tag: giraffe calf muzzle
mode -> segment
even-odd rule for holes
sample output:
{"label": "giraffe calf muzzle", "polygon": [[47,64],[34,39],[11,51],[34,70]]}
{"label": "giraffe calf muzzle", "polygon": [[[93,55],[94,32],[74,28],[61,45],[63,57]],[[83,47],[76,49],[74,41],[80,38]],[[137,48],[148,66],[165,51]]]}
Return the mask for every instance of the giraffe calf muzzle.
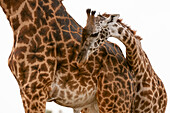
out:
{"label": "giraffe calf muzzle", "polygon": [[86,64],[86,63],[88,59],[87,54],[87,50],[81,50],[78,55],[77,60],[77,66],[80,67],[85,64]]}

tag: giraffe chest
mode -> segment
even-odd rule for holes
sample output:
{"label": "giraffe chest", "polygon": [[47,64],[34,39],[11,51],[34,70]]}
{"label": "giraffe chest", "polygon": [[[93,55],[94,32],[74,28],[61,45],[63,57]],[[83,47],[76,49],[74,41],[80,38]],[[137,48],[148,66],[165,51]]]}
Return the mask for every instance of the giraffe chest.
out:
{"label": "giraffe chest", "polygon": [[[80,78],[77,78],[71,74],[64,74],[58,73],[54,83],[53,83],[51,87],[52,87],[52,91],[50,93],[50,99],[48,100],[52,100],[54,101],[58,104],[69,107],[77,108],[88,105],[93,102],[95,101],[96,87],[96,85],[92,80],[90,76],[86,78],[86,79],[80,76]],[[83,82],[84,80],[84,83],[81,82]],[[82,81],[81,80],[82,78]]]}

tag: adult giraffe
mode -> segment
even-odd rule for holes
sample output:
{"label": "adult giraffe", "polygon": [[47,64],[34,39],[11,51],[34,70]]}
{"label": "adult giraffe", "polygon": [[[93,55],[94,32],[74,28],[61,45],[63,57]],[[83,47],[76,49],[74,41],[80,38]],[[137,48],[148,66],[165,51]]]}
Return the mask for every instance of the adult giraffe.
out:
{"label": "adult giraffe", "polygon": [[90,56],[89,60],[84,67],[78,67],[76,59],[77,57],[81,40],[82,27],[78,25],[70,15],[66,11],[60,0],[0,0],[0,5],[3,9],[9,21],[14,33],[14,43],[8,63],[10,68],[18,83],[25,110],[26,113],[45,113],[46,101],[53,101],[61,105],[74,108],[76,113],[85,108],[85,111],[90,112],[119,112],[130,112],[131,105],[132,89],[132,78],[125,60],[121,51],[117,45],[107,42],[102,46],[98,52]]}

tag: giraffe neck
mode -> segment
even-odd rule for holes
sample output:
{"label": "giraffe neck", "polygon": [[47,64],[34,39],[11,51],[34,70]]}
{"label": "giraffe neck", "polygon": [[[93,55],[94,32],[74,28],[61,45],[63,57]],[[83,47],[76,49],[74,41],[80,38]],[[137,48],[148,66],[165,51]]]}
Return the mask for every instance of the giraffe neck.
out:
{"label": "giraffe neck", "polygon": [[[14,0],[1,0],[0,2],[0,6],[1,6],[9,21],[14,33],[14,48],[15,46],[16,40],[19,40],[20,36],[24,40],[25,38],[26,40],[25,35],[30,35],[28,36],[33,37],[33,35],[41,35],[40,38],[45,38],[45,35],[50,35],[52,40],[53,40],[53,43],[64,43],[69,40],[73,40],[69,36],[71,32],[74,39],[75,37],[78,45],[79,44],[81,40],[80,35],[77,34],[81,34],[81,26],[78,25],[66,11],[66,10],[61,1],[62,0],[19,0],[19,2],[15,2]],[[52,29],[48,29],[50,28],[47,26],[52,26]],[[48,31],[54,31],[49,33],[51,33],[52,34],[47,34],[50,32]],[[23,43],[28,44],[28,41]]]}
{"label": "giraffe neck", "polygon": [[0,2],[0,6],[1,6],[9,21],[11,22],[10,19],[11,17],[19,13],[20,13],[21,9],[23,8],[25,3],[30,3],[26,1],[28,0],[20,0],[16,2],[15,0],[1,0]]}
{"label": "giraffe neck", "polygon": [[[11,26],[14,31],[20,26],[27,23],[31,23],[36,24],[36,19],[34,18],[40,18],[43,20],[38,20],[43,24],[48,22],[44,22],[44,21],[49,20],[50,15],[52,19],[53,16],[54,17],[55,12],[57,8],[59,9],[61,5],[62,4],[58,1],[60,0],[45,0],[47,1],[39,0],[20,0],[17,2],[14,0],[1,0],[0,2],[0,6],[1,6],[9,21]],[[50,9],[51,8],[53,9]]]}
{"label": "giraffe neck", "polygon": [[141,46],[141,44],[140,40],[141,40],[139,36],[135,36],[134,30],[133,32],[130,28],[120,24],[120,26],[118,28],[117,32],[117,36],[114,37],[118,38],[126,47],[126,58],[128,62],[128,63],[133,71],[134,71],[134,72],[137,76],[139,72],[140,74],[141,68],[146,62],[146,61],[149,62],[149,60],[148,60],[146,55]]}

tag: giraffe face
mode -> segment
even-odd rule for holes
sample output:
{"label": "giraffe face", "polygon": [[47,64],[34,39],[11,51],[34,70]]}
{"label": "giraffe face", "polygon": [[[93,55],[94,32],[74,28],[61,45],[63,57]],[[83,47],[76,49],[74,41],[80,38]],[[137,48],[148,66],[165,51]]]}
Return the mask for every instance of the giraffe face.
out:
{"label": "giraffe face", "polygon": [[[116,15],[111,15],[108,17],[104,17],[106,16],[98,15],[99,16],[95,17],[95,20],[92,26],[88,25],[88,27],[86,26],[83,30],[82,37],[82,41],[80,51],[77,59],[79,66],[83,65],[84,64],[88,61],[89,56],[95,52],[99,47],[107,38],[111,36],[111,32],[110,34],[111,29],[113,32],[116,26],[112,26],[115,24],[116,24],[117,20],[119,16],[120,15],[114,14]],[[113,27],[110,27],[111,26]]]}
{"label": "giraffe face", "polygon": [[[97,50],[98,45],[99,47],[100,40],[98,36],[100,31],[101,31],[100,21],[104,20],[105,18],[102,16],[97,16],[99,17],[94,17],[93,23],[89,23],[92,21],[89,19],[88,19],[86,27],[83,28],[82,36],[82,40],[81,44],[80,51],[77,58],[78,65],[80,66],[86,63],[87,62],[90,55]],[[97,43],[96,40],[99,40]]]}
{"label": "giraffe face", "polygon": [[97,33],[91,34],[92,35],[87,34],[82,37],[85,38],[84,43],[83,41],[80,49],[80,52],[79,52],[77,60],[79,65],[80,66],[86,63],[90,55],[97,50],[97,46],[100,46],[94,41],[98,39],[98,31]]}

